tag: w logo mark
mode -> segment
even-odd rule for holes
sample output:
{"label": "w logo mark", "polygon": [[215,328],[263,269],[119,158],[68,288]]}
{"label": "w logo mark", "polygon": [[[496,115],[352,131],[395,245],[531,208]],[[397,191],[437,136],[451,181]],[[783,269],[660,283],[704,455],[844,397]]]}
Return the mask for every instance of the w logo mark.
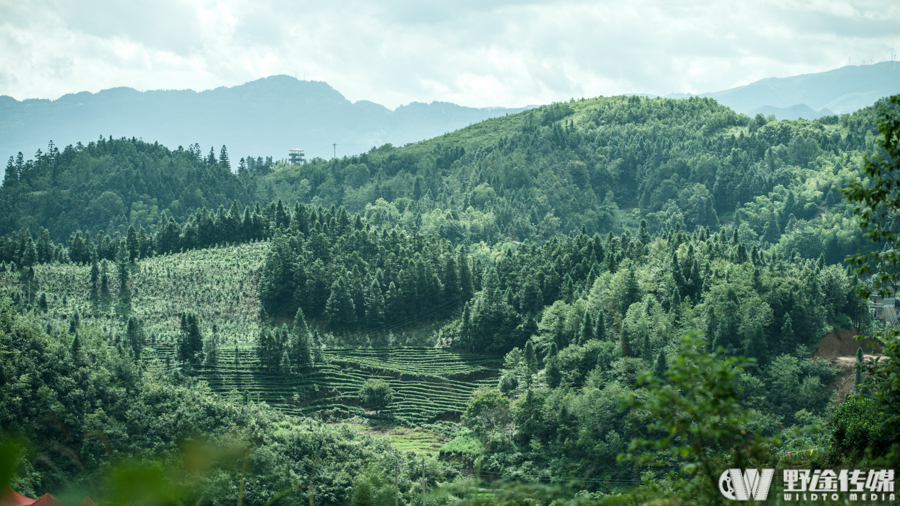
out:
{"label": "w logo mark", "polygon": [[774,469],[762,469],[761,472],[756,469],[747,469],[742,473],[740,469],[730,469],[725,471],[720,475],[719,484],[719,488],[724,497],[731,500],[746,501],[752,499],[758,501],[765,501],[774,475]]}

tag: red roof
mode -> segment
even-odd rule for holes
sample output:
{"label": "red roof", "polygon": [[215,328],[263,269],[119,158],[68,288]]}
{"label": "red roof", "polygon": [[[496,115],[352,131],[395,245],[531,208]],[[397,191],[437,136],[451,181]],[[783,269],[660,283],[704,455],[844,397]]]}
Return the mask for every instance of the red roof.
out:
{"label": "red roof", "polygon": [[77,505],[79,506],[98,506],[89,496],[85,496],[83,500]]}
{"label": "red roof", "polygon": [[26,506],[35,502],[35,499],[31,499],[16,492],[10,487],[6,487],[0,494],[0,506]]}
{"label": "red roof", "polygon": [[43,496],[31,504],[31,506],[55,506],[61,504],[61,502],[49,494],[44,494]]}

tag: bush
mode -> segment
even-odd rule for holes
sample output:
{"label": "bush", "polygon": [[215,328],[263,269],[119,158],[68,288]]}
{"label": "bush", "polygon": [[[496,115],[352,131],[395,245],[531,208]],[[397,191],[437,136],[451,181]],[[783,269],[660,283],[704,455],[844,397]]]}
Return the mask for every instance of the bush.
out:
{"label": "bush", "polygon": [[366,407],[376,411],[376,414],[380,414],[381,410],[385,409],[393,400],[394,391],[386,381],[379,379],[368,379],[363,385],[359,392],[360,399]]}

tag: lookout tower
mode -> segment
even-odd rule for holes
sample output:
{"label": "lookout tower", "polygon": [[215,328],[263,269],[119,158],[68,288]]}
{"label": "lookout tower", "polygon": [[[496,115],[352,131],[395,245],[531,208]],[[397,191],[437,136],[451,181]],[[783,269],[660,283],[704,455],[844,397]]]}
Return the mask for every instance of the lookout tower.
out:
{"label": "lookout tower", "polygon": [[289,150],[289,161],[291,165],[296,165],[300,164],[305,163],[305,159],[304,150],[296,148]]}

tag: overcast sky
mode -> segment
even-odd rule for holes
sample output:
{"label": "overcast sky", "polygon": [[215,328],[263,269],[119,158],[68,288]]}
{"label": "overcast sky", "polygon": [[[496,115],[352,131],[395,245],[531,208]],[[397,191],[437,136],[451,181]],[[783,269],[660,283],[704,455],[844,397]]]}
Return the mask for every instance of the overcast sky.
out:
{"label": "overcast sky", "polygon": [[829,70],[853,63],[890,60],[890,47],[900,50],[900,2],[893,0],[847,2],[774,0],[688,1],[510,1],[336,0],[312,2],[277,0],[77,0],[0,0],[0,94],[17,98],[57,98],[64,94],[126,86],[138,89],[205,89],[235,85],[277,73],[326,82],[353,101],[370,100],[392,108],[414,101],[447,101],[470,106],[523,106],[580,97],[640,92],[658,94],[718,91],[761,79]]}

